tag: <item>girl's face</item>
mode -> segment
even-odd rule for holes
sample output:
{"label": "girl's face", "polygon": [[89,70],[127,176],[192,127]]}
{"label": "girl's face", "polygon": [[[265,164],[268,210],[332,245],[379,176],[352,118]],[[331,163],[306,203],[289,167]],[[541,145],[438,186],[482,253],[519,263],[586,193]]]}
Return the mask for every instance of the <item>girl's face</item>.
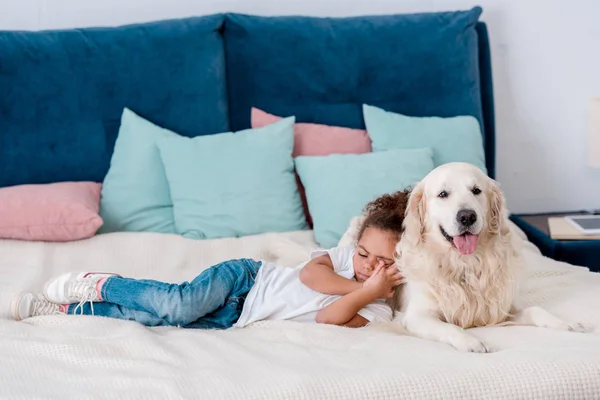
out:
{"label": "girl's face", "polygon": [[372,227],[367,227],[358,242],[356,250],[353,259],[354,272],[357,281],[362,283],[368,279],[374,271],[378,263],[383,262],[385,268],[395,263],[394,257],[395,249],[399,236],[391,232]]}

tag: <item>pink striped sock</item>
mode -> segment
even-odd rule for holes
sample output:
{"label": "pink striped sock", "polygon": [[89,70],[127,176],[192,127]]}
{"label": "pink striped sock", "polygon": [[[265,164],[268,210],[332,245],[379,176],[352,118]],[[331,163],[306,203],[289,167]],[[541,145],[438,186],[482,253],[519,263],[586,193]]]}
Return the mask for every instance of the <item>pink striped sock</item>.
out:
{"label": "pink striped sock", "polygon": [[108,278],[106,277],[99,280],[96,285],[96,290],[99,300],[103,301],[101,292],[102,288],[103,285]]}
{"label": "pink striped sock", "polygon": [[68,313],[69,304],[61,304],[63,305],[59,305],[59,311],[63,313]]}

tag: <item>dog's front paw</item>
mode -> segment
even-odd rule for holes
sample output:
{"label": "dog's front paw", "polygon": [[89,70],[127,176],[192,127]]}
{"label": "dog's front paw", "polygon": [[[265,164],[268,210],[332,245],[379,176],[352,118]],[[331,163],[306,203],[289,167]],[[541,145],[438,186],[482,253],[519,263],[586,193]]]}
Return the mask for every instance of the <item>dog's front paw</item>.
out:
{"label": "dog's front paw", "polygon": [[461,332],[461,334],[457,334],[451,339],[451,343],[453,347],[462,352],[486,353],[490,351],[482,342],[473,336]]}

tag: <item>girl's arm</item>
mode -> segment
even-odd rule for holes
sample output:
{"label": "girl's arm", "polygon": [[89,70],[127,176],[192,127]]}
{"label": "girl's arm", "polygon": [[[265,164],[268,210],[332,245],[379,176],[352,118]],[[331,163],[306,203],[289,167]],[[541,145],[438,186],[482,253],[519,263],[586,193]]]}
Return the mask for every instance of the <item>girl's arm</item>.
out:
{"label": "girl's arm", "polygon": [[402,277],[395,266],[385,268],[381,262],[370,278],[364,284],[361,288],[345,295],[326,307],[317,314],[316,319],[316,323],[322,323],[352,327],[361,327],[367,325],[369,321],[358,314],[360,310],[369,304],[380,298],[388,298],[393,295],[395,287],[402,283]]}
{"label": "girl's arm", "polygon": [[[357,313],[367,305],[377,300],[377,295],[374,290],[367,287],[363,287],[350,293],[335,301],[317,313],[317,323],[321,324],[342,325],[352,325],[358,327],[367,325],[369,321]],[[348,324],[352,322],[357,324]]]}
{"label": "girl's arm", "polygon": [[314,290],[324,294],[337,295],[345,295],[354,291],[362,287],[362,283],[343,277],[334,272],[332,261],[329,255],[327,254],[315,258],[305,265],[300,272],[300,281],[305,285]]}
{"label": "girl's arm", "polygon": [[361,327],[366,325],[370,322],[363,317],[357,314],[362,308],[376,300],[379,297],[374,290],[367,287],[363,287],[348,294],[337,300],[319,312],[316,317],[316,322],[335,325],[343,325],[351,327]]}

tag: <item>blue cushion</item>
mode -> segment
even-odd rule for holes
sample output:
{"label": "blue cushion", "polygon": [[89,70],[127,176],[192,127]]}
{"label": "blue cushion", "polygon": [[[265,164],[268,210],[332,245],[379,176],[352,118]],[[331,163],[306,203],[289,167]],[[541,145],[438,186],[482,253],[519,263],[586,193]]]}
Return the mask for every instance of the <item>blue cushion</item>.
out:
{"label": "blue cushion", "polygon": [[127,107],[155,123],[186,136],[215,133],[229,130],[223,41],[220,32],[223,22],[222,14],[203,17],[164,21],[116,27],[76,29],[34,32],[18,31],[0,31],[0,161],[0,187],[28,183],[45,183],[57,181],[102,181],[108,170],[123,108]]}
{"label": "blue cushion", "polygon": [[326,156],[300,156],[295,158],[296,170],[306,190],[308,206],[313,220],[315,241],[324,248],[336,246],[348,227],[350,220],[361,213],[366,204],[380,195],[412,187],[434,168],[431,148],[405,150],[397,149],[373,153],[357,154],[334,154]]}
{"label": "blue cushion", "polygon": [[176,232],[188,238],[199,239],[208,239],[307,229],[306,223],[294,173],[294,165],[292,156],[294,117],[288,117],[273,124],[257,129],[193,138],[165,136],[159,140],[158,144],[169,184],[173,204]]}
{"label": "blue cushion", "polygon": [[473,164],[487,173],[481,130],[478,122],[473,116],[458,116],[445,118],[439,117],[412,117],[387,111],[380,108],[368,105],[364,105],[363,109],[366,126],[372,141],[373,151],[382,151],[392,149],[407,149],[429,147],[433,149],[433,159],[435,167],[450,162],[465,162]]}
{"label": "blue cushion", "polygon": [[140,117],[130,110],[125,108],[122,115],[121,124],[110,166],[102,185],[100,205],[100,214],[104,223],[97,233],[106,233],[124,231],[175,233],[172,204],[167,180],[158,148],[156,142],[163,137],[179,137],[176,133],[162,128]]}
{"label": "blue cushion", "polygon": [[238,130],[250,127],[250,108],[257,107],[277,115],[295,115],[298,122],[309,122],[363,129],[362,103],[366,103],[411,116],[439,116],[472,115],[481,123],[482,117],[477,33],[475,27],[482,10],[479,6],[466,11],[331,18],[295,16],[273,17],[227,14],[224,33],[225,41],[231,129]]}

